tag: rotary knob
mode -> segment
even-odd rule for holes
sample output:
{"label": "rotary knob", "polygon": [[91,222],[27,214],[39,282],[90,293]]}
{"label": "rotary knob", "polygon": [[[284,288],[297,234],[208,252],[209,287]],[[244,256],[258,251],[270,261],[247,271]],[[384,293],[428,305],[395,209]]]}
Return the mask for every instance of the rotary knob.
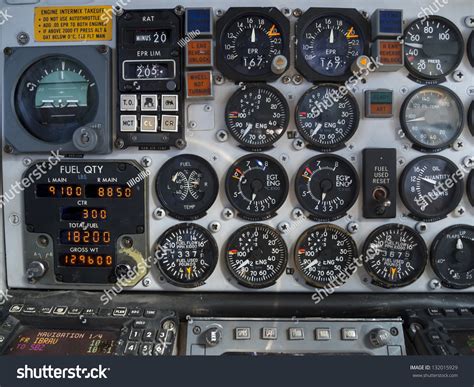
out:
{"label": "rotary knob", "polygon": [[390,332],[385,329],[377,328],[378,329],[373,329],[369,334],[369,339],[374,348],[379,348],[387,345],[390,344],[390,336],[391,336]]}
{"label": "rotary knob", "polygon": [[222,340],[222,332],[220,328],[216,327],[210,327],[205,333],[205,340],[207,345],[211,347],[214,347],[218,345]]}

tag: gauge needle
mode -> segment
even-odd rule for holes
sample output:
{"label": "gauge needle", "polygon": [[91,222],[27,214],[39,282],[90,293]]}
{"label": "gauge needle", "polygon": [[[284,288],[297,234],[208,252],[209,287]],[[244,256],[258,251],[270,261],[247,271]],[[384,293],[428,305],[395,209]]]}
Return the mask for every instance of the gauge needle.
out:
{"label": "gauge needle", "polygon": [[254,193],[252,194],[252,198],[249,204],[253,203],[253,202],[255,199],[257,195],[258,194]]}
{"label": "gauge needle", "polygon": [[319,122],[311,134],[311,138],[312,137],[317,134],[322,127],[322,124],[320,123]]}
{"label": "gauge needle", "polygon": [[312,267],[318,264],[319,260],[318,262],[318,259],[314,259],[316,260],[312,260],[310,264],[305,267],[304,270],[310,269]]}
{"label": "gauge needle", "polygon": [[256,39],[255,28],[252,28],[251,38],[251,42],[254,43],[256,42]]}
{"label": "gauge needle", "polygon": [[323,201],[324,201],[327,195],[327,193],[326,192],[322,192],[321,199]]}
{"label": "gauge needle", "polygon": [[458,239],[456,245],[456,249],[459,250],[463,250],[464,246],[463,247],[463,243],[461,239]]}
{"label": "gauge needle", "polygon": [[419,43],[406,43],[405,41],[405,45],[410,47],[417,48],[423,48],[423,44]]}
{"label": "gauge needle", "polygon": [[415,122],[426,121],[426,118],[424,117],[420,117],[413,119],[405,121],[408,122]]}
{"label": "gauge needle", "polygon": [[243,134],[243,138],[244,137],[252,130],[253,126],[253,124],[252,123],[248,123],[246,128]]}
{"label": "gauge needle", "polygon": [[241,264],[236,270],[240,270],[242,269],[250,263],[250,262],[248,259],[243,262]]}
{"label": "gauge needle", "polygon": [[174,174],[176,175],[173,175],[171,180],[173,181],[171,182],[175,182],[177,178],[178,173]]}
{"label": "gauge needle", "polygon": [[422,177],[421,180],[422,180],[431,184],[436,185],[437,183],[437,181],[427,178]]}
{"label": "gauge needle", "polygon": [[330,31],[329,43],[333,44],[334,42],[334,31],[332,28]]}

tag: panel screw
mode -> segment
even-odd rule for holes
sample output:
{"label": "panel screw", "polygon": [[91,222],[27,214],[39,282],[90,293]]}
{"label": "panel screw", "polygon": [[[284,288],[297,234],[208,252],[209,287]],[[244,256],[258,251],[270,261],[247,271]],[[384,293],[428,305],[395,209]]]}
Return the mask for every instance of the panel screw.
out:
{"label": "panel screw", "polygon": [[194,328],[193,326],[193,334],[198,335],[201,333],[201,328],[199,326],[195,326]]}
{"label": "panel screw", "polygon": [[184,149],[186,146],[187,145],[185,140],[183,139],[177,139],[175,142],[175,144],[176,148],[180,149]]}
{"label": "panel screw", "polygon": [[429,281],[429,286],[431,290],[437,290],[441,288],[441,282],[437,279],[433,279]]}
{"label": "panel screw", "polygon": [[166,215],[166,213],[164,209],[160,208],[156,208],[153,213],[153,216],[158,220],[163,219]]}
{"label": "panel screw", "polygon": [[151,280],[148,278],[146,278],[142,280],[142,285],[145,287],[149,287],[151,284]]}
{"label": "panel screw", "polygon": [[303,77],[299,74],[295,74],[294,76],[293,74],[292,80],[295,85],[300,85],[303,81]]}
{"label": "panel screw", "polygon": [[141,160],[141,165],[146,168],[150,167],[152,164],[152,158],[148,156],[144,156]]}
{"label": "panel screw", "polygon": [[223,16],[224,12],[222,9],[217,9],[215,10],[215,14],[218,18],[219,17]]}
{"label": "panel screw", "polygon": [[47,247],[49,243],[49,242],[48,238],[44,235],[40,235],[37,241],[39,246],[43,247]]}
{"label": "panel screw", "polygon": [[279,158],[280,162],[285,163],[289,160],[289,156],[286,154],[281,154]]}
{"label": "panel screw", "polygon": [[292,12],[291,9],[287,8],[283,8],[281,11],[286,17],[290,16]]}
{"label": "panel screw", "polygon": [[21,45],[25,45],[29,42],[30,38],[28,34],[25,32],[21,32],[17,34],[17,42]]}
{"label": "panel screw", "polygon": [[360,227],[358,223],[354,221],[352,221],[347,224],[347,231],[353,234],[357,233],[359,231]]}
{"label": "panel screw", "polygon": [[221,224],[217,221],[214,221],[210,223],[208,227],[211,232],[215,233],[219,232],[221,228]]}
{"label": "panel screw", "polygon": [[232,219],[235,215],[234,210],[230,208],[224,208],[222,212],[222,217],[227,220],[228,220]]}
{"label": "panel screw", "polygon": [[123,139],[122,138],[118,138],[115,140],[115,144],[116,148],[121,149],[123,149],[125,145],[125,143]]}
{"label": "panel screw", "polygon": [[222,85],[225,81],[224,77],[220,74],[215,74],[214,77],[214,81],[216,85]]}
{"label": "panel screw", "polygon": [[406,86],[402,86],[400,89],[400,93],[403,95],[407,93],[408,92],[408,88]]}
{"label": "panel screw", "polygon": [[454,150],[459,151],[463,149],[464,147],[464,142],[460,139],[459,139],[455,141],[452,146]]}
{"label": "panel screw", "polygon": [[212,106],[208,104],[207,103],[204,107],[204,111],[208,112],[212,111]]}
{"label": "panel screw", "polygon": [[27,158],[29,157],[25,158],[24,157],[23,162],[24,166],[30,166],[32,162],[31,158]]}
{"label": "panel screw", "polygon": [[20,218],[18,214],[14,213],[9,216],[9,221],[12,225],[16,225],[20,223]]}
{"label": "panel screw", "polygon": [[291,214],[292,218],[296,220],[302,218],[304,214],[302,210],[299,208],[294,208]]}
{"label": "panel screw", "polygon": [[117,5],[115,8],[115,12],[114,10],[116,16],[119,17],[123,15],[124,11],[125,10],[121,7]]}
{"label": "panel screw", "polygon": [[466,209],[462,206],[458,206],[455,210],[454,212],[456,216],[460,217],[464,215],[466,213]]}
{"label": "panel screw", "polygon": [[417,222],[415,226],[416,231],[421,234],[426,232],[428,228],[428,227],[427,223],[423,222]]}
{"label": "panel screw", "polygon": [[6,56],[10,56],[11,55],[13,51],[12,48],[8,47],[7,47],[5,48],[4,49],[4,53]]}
{"label": "panel screw", "polygon": [[454,81],[457,82],[462,82],[464,78],[464,73],[462,71],[458,70],[454,72],[452,76]]}
{"label": "panel screw", "polygon": [[12,152],[13,154],[13,147],[10,145],[8,144],[4,146],[4,149],[5,153],[11,154]]}
{"label": "panel screw", "polygon": [[470,168],[474,168],[474,156],[468,156],[464,158],[463,163],[465,167]]}
{"label": "panel screw", "polygon": [[296,17],[300,17],[302,14],[303,13],[301,9],[299,8],[297,8],[293,10],[293,16]]}
{"label": "panel screw", "polygon": [[278,231],[283,234],[289,232],[290,228],[290,223],[286,221],[282,221],[284,222],[280,222],[277,226]]}
{"label": "panel screw", "polygon": [[175,329],[175,323],[171,320],[167,320],[163,323],[162,327],[165,331],[166,330],[170,331]]}
{"label": "panel screw", "polygon": [[106,54],[108,51],[108,47],[105,45],[100,45],[98,48],[98,52],[102,54]]}
{"label": "panel screw", "polygon": [[188,125],[191,129],[195,129],[197,127],[197,123],[194,121],[190,121],[188,124]]}
{"label": "panel screw", "polygon": [[177,6],[176,6],[174,10],[175,14],[179,16],[183,15],[185,10],[184,6],[180,5],[179,5]]}
{"label": "panel screw", "polygon": [[121,240],[121,245],[125,248],[131,248],[133,245],[133,240],[129,237],[123,237]]}
{"label": "panel screw", "polygon": [[218,130],[216,134],[217,140],[220,142],[226,142],[228,139],[228,132],[226,130],[220,129],[222,130]]}
{"label": "panel screw", "polygon": [[474,16],[467,16],[465,19],[465,23],[468,28],[474,28]]}
{"label": "panel screw", "polygon": [[291,77],[287,75],[286,75],[282,77],[281,80],[283,84],[289,84],[291,81]]}
{"label": "panel screw", "polygon": [[404,158],[403,157],[399,157],[397,162],[399,166],[401,166],[405,165],[405,161],[406,162]]}
{"label": "panel screw", "polygon": [[300,138],[295,138],[292,144],[295,150],[303,150],[305,147],[305,142]]}
{"label": "panel screw", "polygon": [[471,87],[468,87],[467,91],[467,95],[473,97],[474,95],[474,86],[469,86]]}

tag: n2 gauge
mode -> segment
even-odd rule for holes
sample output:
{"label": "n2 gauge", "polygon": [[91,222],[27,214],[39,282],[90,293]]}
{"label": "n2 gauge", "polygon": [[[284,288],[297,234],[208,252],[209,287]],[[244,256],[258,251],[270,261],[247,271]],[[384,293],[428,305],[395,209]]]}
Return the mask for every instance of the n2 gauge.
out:
{"label": "n2 gauge", "polygon": [[229,100],[226,106],[225,116],[226,124],[231,134],[241,145],[245,149],[255,151],[261,151],[267,149],[284,134],[289,122],[289,107],[284,97],[278,90],[271,86],[267,85],[247,85],[234,93]]}
{"label": "n2 gauge", "polygon": [[227,242],[226,251],[226,262],[227,268],[240,285],[250,288],[264,288],[273,285],[276,281],[284,272],[288,261],[288,251],[284,240],[276,230],[264,224],[252,224],[244,226],[233,233]]}
{"label": "n2 gauge", "polygon": [[275,216],[278,209],[282,206],[286,199],[289,188],[288,177],[285,170],[278,161],[268,155],[258,154],[251,154],[243,157],[236,161],[230,168],[227,173],[225,183],[227,197],[230,202],[237,210],[240,217],[249,220],[264,220]]}
{"label": "n2 gauge", "polygon": [[352,63],[361,55],[368,55],[369,47],[369,29],[367,20],[355,9],[315,8],[310,8],[301,16],[296,24],[296,36],[297,40],[296,51],[296,67],[307,80],[315,82],[330,81],[342,82],[350,75]]}
{"label": "n2 gauge", "polygon": [[[298,130],[301,135],[308,143],[308,147],[321,151],[332,151],[342,148],[345,144],[354,134],[358,127],[360,114],[357,102],[353,95],[349,92],[343,95],[334,102],[330,99],[339,92],[339,86],[334,84],[321,84],[310,89],[301,97],[297,105],[295,115],[296,125]],[[327,104],[328,108],[324,108]]]}
{"label": "n2 gauge", "polygon": [[288,68],[289,60],[289,49],[290,27],[288,19],[276,8],[258,7],[239,7],[229,9],[216,23],[217,36],[216,41],[217,50],[216,61],[217,68],[221,71],[224,76],[234,81],[250,82],[255,81],[274,81]]}

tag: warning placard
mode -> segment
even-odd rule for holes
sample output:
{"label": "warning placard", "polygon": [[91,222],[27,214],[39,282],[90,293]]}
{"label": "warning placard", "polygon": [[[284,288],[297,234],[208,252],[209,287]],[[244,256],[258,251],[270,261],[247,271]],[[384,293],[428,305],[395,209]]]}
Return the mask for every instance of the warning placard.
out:
{"label": "warning placard", "polygon": [[108,40],[112,40],[112,6],[67,6],[65,7],[39,7],[35,8],[35,40],[43,42],[85,41]]}

